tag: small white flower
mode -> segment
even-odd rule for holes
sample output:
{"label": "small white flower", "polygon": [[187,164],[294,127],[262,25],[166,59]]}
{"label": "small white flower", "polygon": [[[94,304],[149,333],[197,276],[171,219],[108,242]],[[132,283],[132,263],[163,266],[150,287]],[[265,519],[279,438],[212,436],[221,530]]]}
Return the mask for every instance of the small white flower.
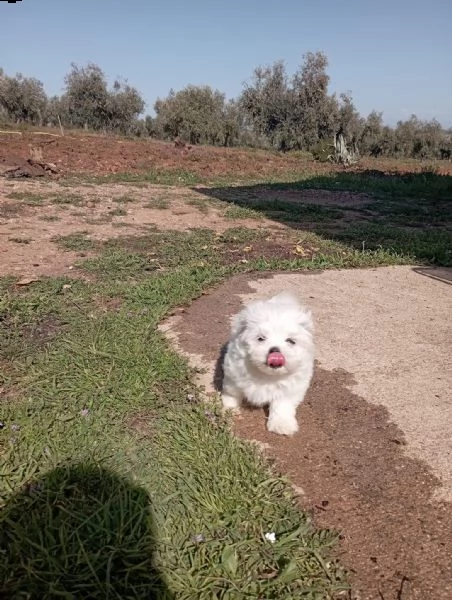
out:
{"label": "small white flower", "polygon": [[264,536],[266,540],[272,543],[275,543],[276,541],[276,534],[273,532],[266,532]]}

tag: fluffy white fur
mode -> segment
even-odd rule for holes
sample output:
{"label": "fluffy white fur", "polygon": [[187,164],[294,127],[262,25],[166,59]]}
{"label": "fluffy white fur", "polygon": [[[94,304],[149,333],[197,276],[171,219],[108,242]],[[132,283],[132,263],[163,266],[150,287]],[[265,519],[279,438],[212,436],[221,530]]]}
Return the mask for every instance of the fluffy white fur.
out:
{"label": "fluffy white fur", "polygon": [[[313,324],[310,312],[299,304],[294,297],[285,292],[269,299],[252,302],[241,311],[234,319],[223,365],[224,373],[222,396],[223,408],[238,411],[243,400],[255,406],[269,405],[268,430],[277,434],[292,435],[298,430],[296,415],[297,406],[303,401],[312,377],[314,362]],[[269,366],[268,359],[270,351],[281,353],[285,361],[283,366]]]}

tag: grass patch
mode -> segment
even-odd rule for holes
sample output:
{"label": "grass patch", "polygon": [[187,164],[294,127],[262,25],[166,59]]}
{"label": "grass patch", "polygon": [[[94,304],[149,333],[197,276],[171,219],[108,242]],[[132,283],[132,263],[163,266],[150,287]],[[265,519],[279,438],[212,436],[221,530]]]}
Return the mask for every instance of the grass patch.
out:
{"label": "grass patch", "polygon": [[19,244],[23,244],[26,245],[30,244],[33,240],[32,238],[12,237],[13,238],[8,238],[8,241]]}
{"label": "grass patch", "polygon": [[68,194],[60,193],[62,194],[52,195],[49,201],[53,204],[58,205],[70,205],[79,206],[85,203],[84,197],[78,194],[72,193],[66,193]]}
{"label": "grass patch", "polygon": [[126,216],[127,214],[127,210],[121,207],[118,207],[118,208],[111,210],[109,213],[111,217]]}
{"label": "grass patch", "polygon": [[209,208],[206,200],[199,198],[190,198],[185,201],[185,204],[188,205],[193,206],[198,209],[201,213],[206,214],[208,213]]}
{"label": "grass patch", "polygon": [[154,271],[166,272],[183,265],[194,270],[209,268],[232,273],[255,270],[260,271],[279,269],[288,270],[377,266],[393,264],[408,264],[413,261],[412,255],[386,251],[381,248],[369,249],[355,249],[344,243],[322,238],[314,233],[300,232],[285,232],[268,237],[268,232],[243,228],[232,228],[220,234],[204,229],[195,229],[188,232],[168,231],[155,231],[139,236],[123,236],[110,240],[104,244],[104,251],[96,257],[80,262],[77,266],[97,277],[118,281],[122,279],[135,280]]}
{"label": "grass patch", "polygon": [[[48,222],[55,222],[60,220],[62,219],[58,216],[54,215],[42,215],[37,217],[40,218],[38,219]],[[74,215],[74,213],[71,215],[76,216],[80,213],[77,213],[77,215]]]}
{"label": "grass patch", "polygon": [[301,222],[305,220],[312,222],[322,222],[339,219],[343,217],[343,210],[312,204],[305,204],[294,202],[286,202],[276,198],[273,200],[252,202],[250,205],[254,210],[264,213],[268,218],[284,222]]}
{"label": "grass patch", "polygon": [[424,262],[447,266],[452,266],[452,231],[431,229],[423,230],[413,230],[387,225],[371,223],[366,223],[359,225],[352,225],[335,234],[338,239],[350,245],[371,250],[382,249],[398,254],[412,257],[412,262]]}
{"label": "grass patch", "polygon": [[52,241],[56,243],[58,246],[60,248],[67,251],[85,251],[90,250],[94,248],[94,243],[88,236],[88,232],[84,231],[80,231],[66,236],[58,236],[53,238]]}
{"label": "grass patch", "polygon": [[86,224],[93,225],[99,225],[111,223],[113,217],[112,217],[110,212],[109,212],[95,218],[87,217],[84,220]]}
{"label": "grass patch", "polygon": [[11,202],[2,202],[0,205],[0,218],[7,218],[5,219],[13,218],[17,216],[23,212],[23,206],[21,203]]}
{"label": "grass patch", "polygon": [[242,206],[233,204],[233,205],[228,206],[224,212],[225,217],[232,220],[237,219],[262,219],[263,215],[256,210],[252,208],[246,206]]}
{"label": "grass patch", "polygon": [[257,218],[262,216],[285,223],[300,223],[304,221],[315,222],[324,222],[343,218],[343,211],[337,208],[293,201],[286,201],[279,198],[276,190],[272,199],[262,198],[260,194],[247,187],[242,189],[233,187],[228,189],[220,188],[213,191],[205,190],[206,194],[210,195],[230,204],[225,213],[230,218]]}
{"label": "grass patch", "polygon": [[201,182],[200,178],[196,173],[182,169],[176,170],[152,169],[139,173],[113,173],[108,175],[96,176],[91,176],[87,175],[68,178],[67,183],[69,184],[82,181],[96,184],[115,183],[131,184],[139,187],[143,187],[147,184],[176,185],[181,186],[187,186],[197,184]]}
{"label": "grass patch", "polygon": [[125,194],[125,195],[116,198],[112,198],[112,201],[116,203],[123,204],[135,203],[137,200],[136,198],[130,195]]}
{"label": "grass patch", "polygon": [[100,256],[84,261],[80,265],[83,269],[100,277],[110,277],[114,280],[118,280],[122,278],[133,278],[141,274],[145,271],[149,271],[154,270],[146,257],[136,253],[128,252],[122,249],[112,249],[104,253]]}
{"label": "grass patch", "polygon": [[339,172],[316,176],[306,173],[297,181],[273,184],[275,188],[282,189],[294,188],[299,189],[318,189],[361,192],[385,199],[394,198],[402,199],[407,198],[447,198],[452,199],[452,176],[439,174],[433,169],[426,169],[421,172],[402,173],[398,172],[390,173],[379,171],[366,170],[357,172]]}
{"label": "grass patch", "polygon": [[123,228],[132,227],[134,226],[129,223],[125,222],[118,221],[120,222],[114,222],[112,223],[112,227],[117,228]]}
{"label": "grass patch", "polygon": [[8,198],[18,200],[22,202],[23,204],[31,206],[39,206],[45,204],[46,200],[48,199],[48,195],[38,194],[32,192],[22,191],[24,192],[14,191],[7,195]]}
{"label": "grass patch", "polygon": [[147,203],[143,204],[143,208],[154,209],[161,209],[159,210],[167,209],[170,207],[171,203],[169,199],[161,197],[157,198],[155,198],[148,201]]}

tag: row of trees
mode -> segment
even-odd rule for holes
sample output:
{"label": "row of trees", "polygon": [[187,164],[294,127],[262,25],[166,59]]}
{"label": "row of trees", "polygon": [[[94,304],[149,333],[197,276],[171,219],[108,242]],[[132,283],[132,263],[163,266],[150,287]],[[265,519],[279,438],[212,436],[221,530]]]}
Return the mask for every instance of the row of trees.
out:
{"label": "row of trees", "polygon": [[65,78],[65,92],[60,96],[47,97],[41,82],[34,78],[27,78],[19,74],[14,77],[7,76],[0,68],[0,106],[6,118],[17,123],[25,122],[35,125],[58,125],[60,120],[63,125],[76,128],[82,127],[105,131],[115,131],[123,133],[136,133],[139,117],[144,111],[145,103],[139,92],[125,82],[115,81],[113,87],[109,89],[105,75],[97,65],[89,64],[84,68],[73,64],[70,71]]}
{"label": "row of trees", "polygon": [[452,130],[445,131],[436,120],[422,121],[414,115],[406,121],[400,121],[394,129],[383,124],[382,114],[374,111],[365,119],[357,112],[350,94],[329,94],[328,58],[321,52],[305,54],[302,65],[289,77],[283,62],[255,69],[253,76],[237,99],[227,100],[224,94],[207,86],[189,86],[177,92],[171,90],[167,98],[158,98],[154,105],[155,117],[143,116],[145,103],[140,93],[126,82],[116,81],[110,89],[103,71],[92,63],[83,68],[73,64],[65,79],[65,86],[63,95],[48,98],[40,81],[20,75],[8,76],[0,68],[0,111],[5,119],[39,125],[57,125],[60,121],[66,127],[80,127],[140,136],[152,136],[162,139],[180,138],[192,144],[207,144],[228,146],[245,145],[272,148],[283,152],[292,150],[311,151],[320,158],[327,155],[334,135],[340,130],[361,154],[424,158],[450,158],[452,149]]}

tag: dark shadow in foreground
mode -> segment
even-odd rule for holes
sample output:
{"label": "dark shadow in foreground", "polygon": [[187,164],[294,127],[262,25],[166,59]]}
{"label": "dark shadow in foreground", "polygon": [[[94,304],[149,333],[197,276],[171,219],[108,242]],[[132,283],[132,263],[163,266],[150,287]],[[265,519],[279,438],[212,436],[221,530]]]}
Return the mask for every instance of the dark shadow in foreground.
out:
{"label": "dark shadow in foreground", "polygon": [[169,592],[155,563],[155,540],[154,521],[150,499],[146,491],[110,471],[93,464],[70,464],[56,468],[40,479],[29,483],[22,491],[14,495],[0,513],[0,598],[10,600],[20,598],[39,600],[56,597],[93,599],[120,598],[155,600],[172,600],[173,596]]}

